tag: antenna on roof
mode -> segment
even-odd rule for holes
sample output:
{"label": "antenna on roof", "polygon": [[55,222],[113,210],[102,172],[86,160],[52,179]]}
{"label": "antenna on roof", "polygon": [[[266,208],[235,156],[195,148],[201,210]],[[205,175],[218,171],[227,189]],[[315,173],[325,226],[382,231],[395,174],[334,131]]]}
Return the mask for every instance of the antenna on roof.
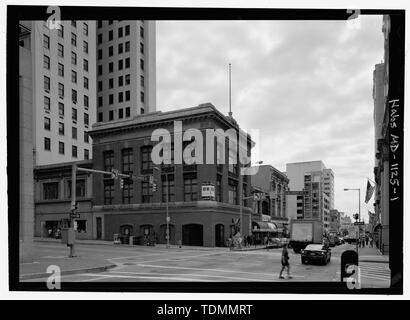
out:
{"label": "antenna on roof", "polygon": [[228,115],[231,117],[232,117],[231,104],[231,65],[229,62],[229,111]]}

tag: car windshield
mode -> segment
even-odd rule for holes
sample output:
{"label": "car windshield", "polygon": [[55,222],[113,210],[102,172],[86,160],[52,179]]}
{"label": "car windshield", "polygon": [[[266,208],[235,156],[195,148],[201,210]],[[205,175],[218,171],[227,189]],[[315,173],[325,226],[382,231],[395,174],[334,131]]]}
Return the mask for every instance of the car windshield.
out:
{"label": "car windshield", "polygon": [[323,250],[323,246],[321,245],[311,245],[313,244],[309,245],[304,249],[307,250],[313,250],[311,251],[318,250]]}

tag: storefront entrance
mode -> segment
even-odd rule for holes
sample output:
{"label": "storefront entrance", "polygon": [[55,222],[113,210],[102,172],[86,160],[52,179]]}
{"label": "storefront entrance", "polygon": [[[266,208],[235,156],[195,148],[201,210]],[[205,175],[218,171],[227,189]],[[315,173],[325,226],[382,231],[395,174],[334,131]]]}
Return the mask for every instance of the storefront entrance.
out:
{"label": "storefront entrance", "polygon": [[224,225],[222,224],[217,224],[215,227],[215,246],[218,247],[224,247],[225,245],[224,229]]}
{"label": "storefront entrance", "polygon": [[182,244],[185,245],[199,246],[203,246],[203,226],[199,224],[189,224],[187,225],[183,225],[182,228]]}

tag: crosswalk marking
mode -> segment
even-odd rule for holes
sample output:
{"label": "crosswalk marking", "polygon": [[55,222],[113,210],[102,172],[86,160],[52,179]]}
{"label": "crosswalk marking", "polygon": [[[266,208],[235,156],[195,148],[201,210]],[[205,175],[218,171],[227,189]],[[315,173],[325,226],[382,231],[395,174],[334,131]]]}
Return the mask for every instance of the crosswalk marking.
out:
{"label": "crosswalk marking", "polygon": [[365,278],[383,280],[390,280],[391,277],[390,273],[390,269],[388,268],[388,264],[380,263],[369,263],[361,262],[363,263],[359,263],[361,277]]}

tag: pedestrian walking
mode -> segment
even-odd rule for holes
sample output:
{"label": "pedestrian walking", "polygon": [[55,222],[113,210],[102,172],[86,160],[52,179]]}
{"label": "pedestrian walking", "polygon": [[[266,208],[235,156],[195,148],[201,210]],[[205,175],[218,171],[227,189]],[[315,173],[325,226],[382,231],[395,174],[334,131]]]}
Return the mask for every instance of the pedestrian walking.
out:
{"label": "pedestrian walking", "polygon": [[287,248],[287,244],[284,244],[282,251],[282,255],[281,260],[282,267],[280,271],[279,277],[280,279],[284,279],[284,276],[283,278],[282,274],[286,267],[287,271],[288,279],[291,279],[292,277],[290,275],[289,255]]}
{"label": "pedestrian walking", "polygon": [[366,246],[370,245],[369,244],[369,239],[367,236],[365,242],[366,240]]}
{"label": "pedestrian walking", "polygon": [[371,238],[369,239],[370,243],[370,247],[373,248],[373,238]]}

